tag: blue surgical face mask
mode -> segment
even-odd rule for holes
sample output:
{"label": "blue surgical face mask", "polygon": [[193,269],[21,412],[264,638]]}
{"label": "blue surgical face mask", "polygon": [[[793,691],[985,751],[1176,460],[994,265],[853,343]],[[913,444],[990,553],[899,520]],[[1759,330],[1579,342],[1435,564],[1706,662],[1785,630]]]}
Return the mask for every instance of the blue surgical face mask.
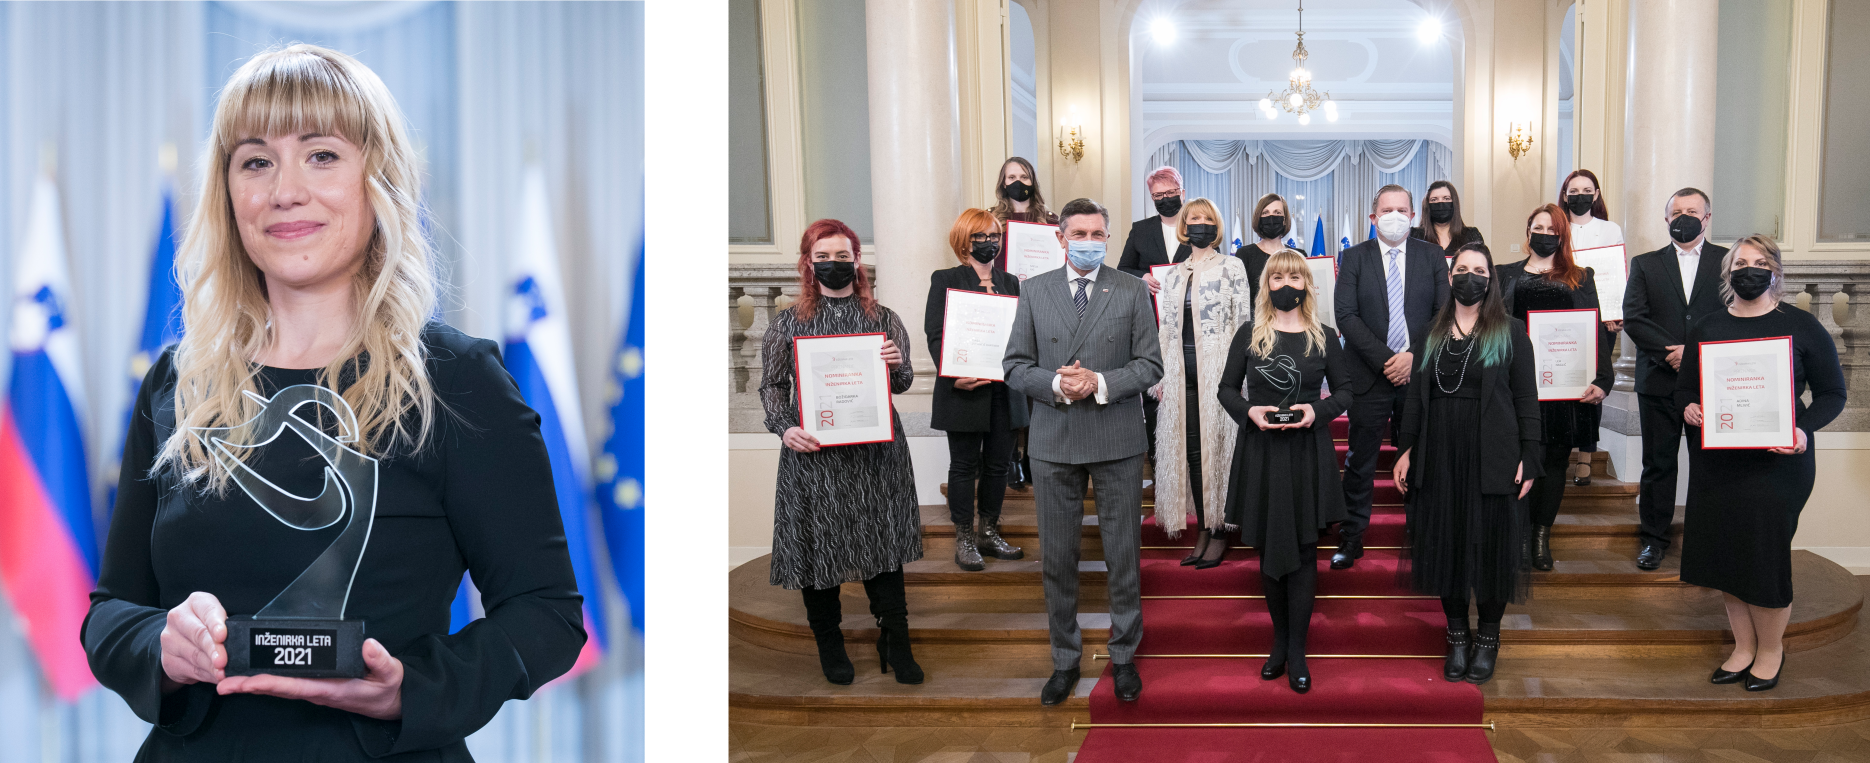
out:
{"label": "blue surgical face mask", "polygon": [[1068,259],[1074,267],[1081,271],[1090,271],[1095,269],[1103,263],[1106,251],[1106,243],[1099,241],[1088,241],[1072,240],[1067,242],[1067,249]]}

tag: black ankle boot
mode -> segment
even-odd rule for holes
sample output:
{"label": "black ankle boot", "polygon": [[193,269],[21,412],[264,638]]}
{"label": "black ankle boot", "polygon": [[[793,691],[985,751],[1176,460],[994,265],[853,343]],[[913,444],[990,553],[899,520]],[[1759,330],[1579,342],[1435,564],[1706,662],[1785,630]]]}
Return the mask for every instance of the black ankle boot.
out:
{"label": "black ankle boot", "polygon": [[910,644],[903,571],[899,570],[880,574],[865,581],[865,588],[880,632],[877,649],[882,672],[888,673],[894,669],[898,683],[919,684],[924,681],[924,673],[912,655]]}
{"label": "black ankle boot", "polygon": [[1493,675],[1500,644],[1500,623],[1480,623],[1478,631],[1473,637],[1473,654],[1470,659],[1465,678],[1467,682],[1478,685],[1486,683]]}
{"label": "black ankle boot", "polygon": [[1550,548],[1551,525],[1544,525],[1534,527],[1532,541],[1532,563],[1535,569],[1543,571],[1549,571],[1555,568]]}
{"label": "black ankle boot", "polygon": [[1446,638],[1448,647],[1444,668],[1444,677],[1447,681],[1456,682],[1463,681],[1468,671],[1469,655],[1471,646],[1470,633],[1466,617],[1458,621],[1452,619],[1448,621]]}

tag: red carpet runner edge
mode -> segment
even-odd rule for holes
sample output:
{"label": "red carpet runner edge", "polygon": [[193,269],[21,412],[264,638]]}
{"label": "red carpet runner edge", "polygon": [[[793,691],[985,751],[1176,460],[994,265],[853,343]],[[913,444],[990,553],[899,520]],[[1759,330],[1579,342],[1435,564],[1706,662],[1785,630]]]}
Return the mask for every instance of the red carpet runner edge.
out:
{"label": "red carpet runner edge", "polygon": [[[1268,682],[1258,678],[1264,658],[1137,658],[1144,689],[1134,704],[1116,700],[1108,664],[1090,695],[1091,724],[1166,723],[1481,723],[1483,706],[1478,686],[1443,680],[1440,659],[1359,659],[1307,658],[1315,687],[1304,696],[1291,691],[1284,677]],[[1094,728],[1087,731],[1076,762],[1185,761],[1206,763],[1366,761],[1446,763],[1497,762],[1484,729],[1364,728]],[[1351,570],[1329,570],[1331,535],[1322,542],[1317,602],[1308,639],[1308,654],[1387,654],[1438,655],[1445,652],[1445,619],[1435,599],[1325,599],[1329,595],[1413,595],[1399,575],[1399,551],[1372,549]],[[1271,622],[1262,599],[1144,599],[1144,635],[1138,654],[1265,654],[1271,646]],[[1141,555],[1142,596],[1260,595],[1257,551],[1234,548],[1222,566],[1204,571],[1178,565],[1186,550],[1145,550]],[[1390,480],[1378,480],[1366,546],[1402,546],[1404,522],[1400,496]],[[1142,546],[1189,546],[1191,535],[1171,542],[1151,518],[1143,521]],[[1386,446],[1381,465],[1386,468],[1396,455]],[[1341,438],[1346,426],[1342,417],[1331,428]]]}

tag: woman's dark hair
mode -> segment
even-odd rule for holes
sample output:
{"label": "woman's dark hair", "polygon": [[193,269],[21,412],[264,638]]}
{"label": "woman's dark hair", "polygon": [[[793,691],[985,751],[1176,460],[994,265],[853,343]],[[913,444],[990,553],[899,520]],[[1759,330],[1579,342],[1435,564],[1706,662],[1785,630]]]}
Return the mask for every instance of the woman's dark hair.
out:
{"label": "woman's dark hair", "polygon": [[1530,245],[1531,226],[1538,215],[1544,212],[1550,216],[1551,224],[1560,240],[1560,246],[1552,256],[1552,267],[1541,276],[1547,280],[1563,284],[1570,289],[1577,289],[1584,275],[1584,268],[1577,265],[1572,255],[1569,216],[1557,203],[1547,203],[1534,209],[1526,223],[1526,245],[1528,253],[1532,251]]}
{"label": "woman's dark hair", "polygon": [[1437,180],[1429,186],[1422,205],[1420,218],[1422,229],[1429,236],[1428,240],[1437,241],[1434,237],[1435,224],[1429,214],[1429,199],[1438,188],[1446,188],[1450,195],[1450,199],[1453,204],[1453,214],[1449,222],[1450,241],[1461,239],[1465,227],[1462,216],[1460,199],[1458,191],[1452,182],[1447,180]]}
{"label": "woman's dark hair", "polygon": [[1031,162],[1021,156],[1008,157],[997,173],[995,189],[996,204],[991,210],[995,217],[1003,221],[1011,218],[1015,213],[1011,200],[1005,196],[1005,171],[1008,165],[1017,164],[1023,168],[1028,176],[1031,189],[1028,205],[1028,213],[1034,216],[1035,221],[1042,223],[1046,220],[1048,213],[1035,169]]}
{"label": "woman's dark hair", "polygon": [[[1473,254],[1483,257],[1489,275],[1486,294],[1478,306],[1479,316],[1470,334],[1475,341],[1475,349],[1483,366],[1498,366],[1507,363],[1512,357],[1513,321],[1506,312],[1491,251],[1483,243],[1469,243],[1461,246],[1454,252],[1452,265],[1458,265],[1464,255]],[[1430,361],[1450,336],[1454,323],[1457,304],[1451,291],[1429,328],[1426,351],[1420,361],[1420,366],[1426,373],[1430,368]]]}
{"label": "woman's dark hair", "polygon": [[813,222],[804,232],[801,239],[797,269],[800,279],[800,292],[794,303],[795,314],[800,321],[808,321],[813,317],[821,299],[811,252],[814,245],[821,240],[835,236],[845,236],[850,243],[855,274],[853,295],[866,316],[873,319],[879,317],[878,305],[863,267],[861,245],[857,234],[842,221],[826,218]]}
{"label": "woman's dark hair", "polygon": [[1603,187],[1594,173],[1587,169],[1578,169],[1568,174],[1558,189],[1560,203],[1562,204],[1566,197],[1566,190],[1573,179],[1580,177],[1588,179],[1597,192],[1592,211],[1592,216],[1601,220],[1607,220],[1607,209]]}
{"label": "woman's dark hair", "polygon": [[1292,222],[1290,206],[1283,197],[1276,193],[1268,193],[1260,198],[1255,204],[1250,223],[1250,231],[1258,236],[1258,221],[1264,214],[1266,208],[1276,201],[1282,205],[1282,215],[1285,219],[1284,229],[1274,239],[1283,239],[1291,230]]}

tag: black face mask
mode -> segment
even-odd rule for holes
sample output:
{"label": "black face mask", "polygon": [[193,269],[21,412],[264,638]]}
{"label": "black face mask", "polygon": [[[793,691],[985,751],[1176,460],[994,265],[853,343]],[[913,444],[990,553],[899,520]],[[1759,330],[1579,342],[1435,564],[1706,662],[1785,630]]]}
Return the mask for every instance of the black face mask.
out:
{"label": "black face mask", "polygon": [[1304,289],[1288,286],[1283,286],[1269,291],[1269,299],[1272,306],[1278,311],[1288,311],[1296,309],[1304,303],[1307,293]]}
{"label": "black face mask", "polygon": [[1679,243],[1686,244],[1694,240],[1702,234],[1702,224],[1700,219],[1692,215],[1682,214],[1672,220],[1670,226],[1670,236]]}
{"label": "black face mask", "polygon": [[1031,197],[1031,186],[1023,182],[1015,181],[1004,186],[1003,191],[1004,196],[1012,201],[1025,202]]}
{"label": "black face mask", "polygon": [[1185,226],[1186,235],[1190,246],[1196,249],[1205,249],[1214,244],[1218,233],[1218,226],[1211,224],[1190,224]]}
{"label": "black face mask", "polygon": [[1430,202],[1428,205],[1430,221],[1437,224],[1445,224],[1452,220],[1454,215],[1454,202]]}
{"label": "black face mask", "polygon": [[1536,253],[1542,256],[1552,256],[1560,247],[1560,237],[1555,234],[1531,233],[1529,242],[1530,248]]}
{"label": "black face mask", "polygon": [[972,241],[971,246],[970,256],[975,260],[981,263],[990,263],[997,260],[1000,250],[1000,243],[996,241]]}
{"label": "black face mask", "polygon": [[1584,215],[1594,210],[1595,200],[1594,195],[1572,194],[1565,200],[1565,206],[1568,212],[1573,215]]}
{"label": "black face mask", "polygon": [[813,263],[814,276],[819,283],[826,288],[834,291],[842,289],[848,286],[854,281],[856,273],[855,263],[846,261],[824,261]]}
{"label": "black face mask", "polygon": [[1730,285],[1734,293],[1739,299],[1751,301],[1760,297],[1770,288],[1773,280],[1773,273],[1768,269],[1756,267],[1744,267],[1729,273]]}
{"label": "black face mask", "polygon": [[1489,284],[1490,277],[1471,272],[1464,272],[1452,276],[1451,293],[1460,304],[1468,306],[1476,305],[1483,300],[1486,295]]}
{"label": "black face mask", "polygon": [[1179,213],[1183,204],[1181,196],[1178,195],[1154,200],[1154,205],[1157,211],[1164,217],[1172,217]]}
{"label": "black face mask", "polygon": [[1283,215],[1269,215],[1258,218],[1256,225],[1256,230],[1263,239],[1277,239],[1285,235],[1288,229],[1287,218]]}

